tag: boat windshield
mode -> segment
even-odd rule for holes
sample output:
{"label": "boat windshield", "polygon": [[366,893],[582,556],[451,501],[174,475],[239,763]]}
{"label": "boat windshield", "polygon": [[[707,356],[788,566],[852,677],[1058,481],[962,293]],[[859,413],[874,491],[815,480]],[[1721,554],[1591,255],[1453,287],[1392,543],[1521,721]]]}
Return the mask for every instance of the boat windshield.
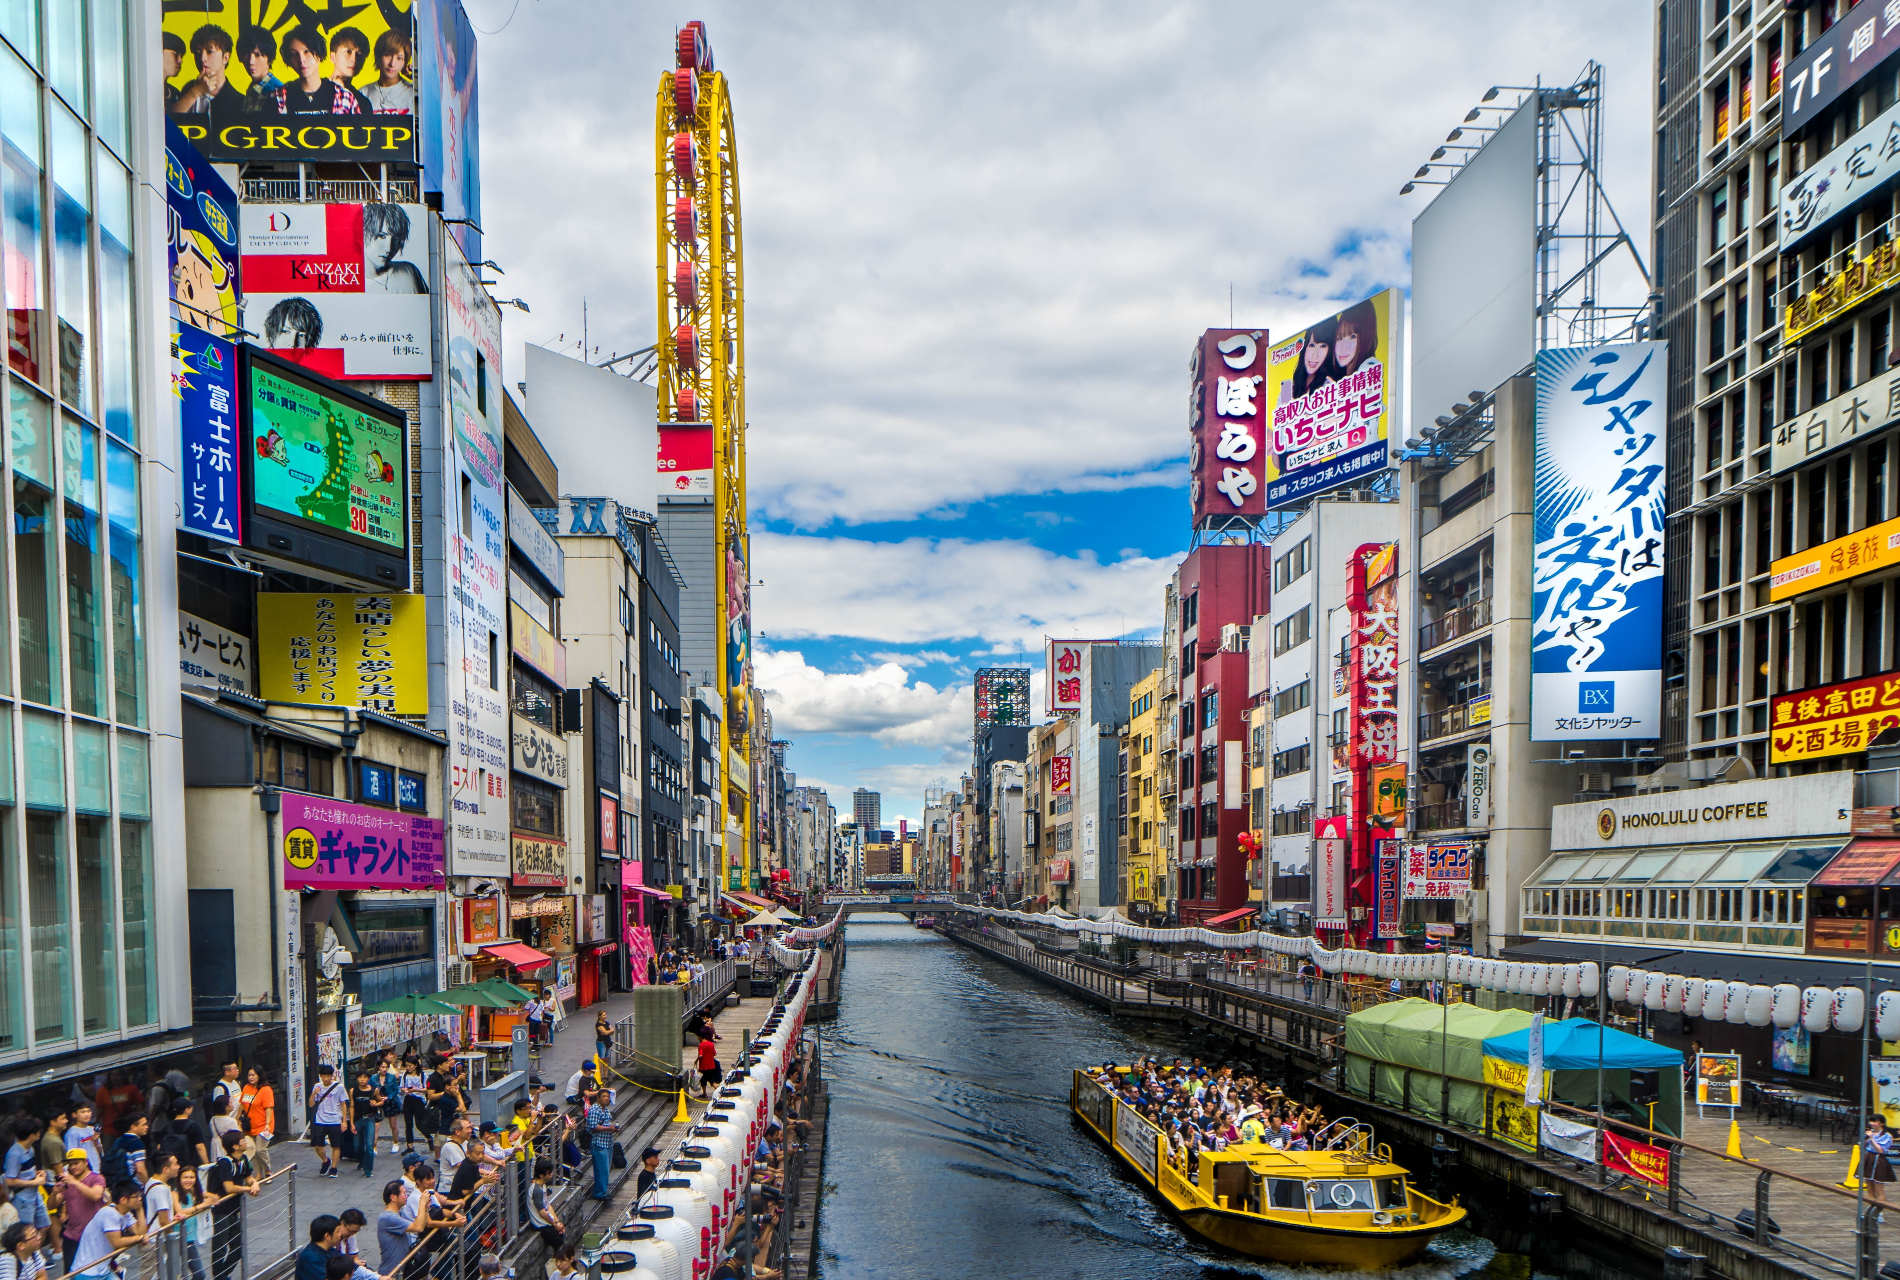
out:
{"label": "boat windshield", "polygon": [[1316,1180],[1311,1184],[1312,1208],[1316,1211],[1370,1211],[1381,1208],[1402,1209],[1408,1204],[1403,1178],[1368,1179]]}

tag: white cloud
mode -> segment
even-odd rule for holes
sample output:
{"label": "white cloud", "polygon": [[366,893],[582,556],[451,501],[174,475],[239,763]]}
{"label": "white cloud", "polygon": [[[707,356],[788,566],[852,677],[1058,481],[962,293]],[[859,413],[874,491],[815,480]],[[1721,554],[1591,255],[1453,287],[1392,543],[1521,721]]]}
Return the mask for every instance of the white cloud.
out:
{"label": "white cloud", "polygon": [[906,669],[932,664],[956,664],[959,660],[957,656],[940,650],[925,649],[909,652],[878,652],[870,655],[879,662],[893,663]]}
{"label": "white cloud", "polygon": [[967,747],[973,713],[973,689],[966,683],[940,690],[923,681],[912,682],[902,665],[888,661],[854,673],[827,672],[812,666],[796,651],[759,647],[754,654],[755,683],[769,697],[775,731],[794,737],[801,733],[866,734],[885,746]]}
{"label": "white cloud", "polygon": [[755,617],[766,635],[787,640],[850,635],[899,645],[970,639],[988,643],[994,652],[1040,655],[1043,635],[1113,638],[1154,628],[1162,610],[1163,590],[1177,560],[1136,556],[1105,564],[1090,553],[1064,557],[1023,542],[912,538],[895,542],[757,533],[752,540],[759,585],[754,592]]}

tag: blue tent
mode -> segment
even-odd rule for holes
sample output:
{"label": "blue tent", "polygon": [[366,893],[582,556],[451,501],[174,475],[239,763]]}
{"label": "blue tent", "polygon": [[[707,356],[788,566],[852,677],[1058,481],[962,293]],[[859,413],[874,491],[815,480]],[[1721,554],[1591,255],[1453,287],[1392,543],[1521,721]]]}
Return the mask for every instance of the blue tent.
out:
{"label": "blue tent", "polygon": [[[1543,1025],[1543,1061],[1546,1070],[1596,1069],[1600,1064],[1608,1069],[1679,1069],[1684,1066],[1685,1054],[1618,1030],[1603,1027],[1590,1019],[1572,1018]],[[1530,1031],[1526,1028],[1482,1041],[1484,1055],[1520,1064],[1528,1064]]]}

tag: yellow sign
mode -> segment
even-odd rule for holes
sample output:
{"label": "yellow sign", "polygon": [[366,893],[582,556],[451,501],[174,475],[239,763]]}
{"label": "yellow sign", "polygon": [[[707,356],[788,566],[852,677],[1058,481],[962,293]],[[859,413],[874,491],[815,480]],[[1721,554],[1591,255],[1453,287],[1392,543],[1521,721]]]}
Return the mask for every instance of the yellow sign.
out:
{"label": "yellow sign", "polygon": [[318,854],[317,839],[308,828],[298,827],[284,834],[284,848],[286,858],[291,865],[301,870],[307,870],[315,864]]}
{"label": "yellow sign", "polygon": [[1900,519],[1894,519],[1774,561],[1771,566],[1770,600],[1778,601],[1817,590],[1837,582],[1900,563]]}
{"label": "yellow sign", "polygon": [[1528,1066],[1485,1055],[1483,1059],[1483,1083],[1514,1091],[1520,1095],[1525,1091],[1528,1077]]}
{"label": "yellow sign", "polygon": [[1792,343],[1847,311],[1862,301],[1892,285],[1900,276],[1900,260],[1890,240],[1827,279],[1817,287],[1798,297],[1785,308],[1783,342]]}
{"label": "yellow sign", "polygon": [[389,714],[425,714],[429,711],[425,603],[421,596],[406,594],[304,593],[265,593],[257,595],[258,629],[257,662],[261,696],[268,701],[359,708]]}
{"label": "yellow sign", "polygon": [[1492,1136],[1527,1151],[1536,1151],[1538,1143],[1538,1113],[1525,1105],[1523,1095],[1500,1089],[1491,1092],[1490,1099]]}

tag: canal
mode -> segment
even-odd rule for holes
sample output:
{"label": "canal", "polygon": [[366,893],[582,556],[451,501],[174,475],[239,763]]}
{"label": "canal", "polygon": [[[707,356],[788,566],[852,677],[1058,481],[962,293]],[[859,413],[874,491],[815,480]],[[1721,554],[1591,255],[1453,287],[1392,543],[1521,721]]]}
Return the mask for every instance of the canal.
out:
{"label": "canal", "polygon": [[[1208,1251],[1184,1234],[1069,1116],[1070,1068],[1146,1054],[1227,1060],[1217,1040],[1193,1038],[1173,1026],[1116,1022],[1006,967],[895,917],[859,917],[849,924],[849,952],[838,1021],[823,1031],[830,1108],[819,1226],[819,1262],[825,1280],[984,1280],[1013,1277],[1155,1280],[1317,1276],[1314,1270],[1266,1265]],[[1481,1275],[1522,1280],[1530,1274],[1525,1257],[1503,1254],[1475,1233],[1443,1236],[1421,1260],[1385,1275],[1400,1280],[1442,1280]]]}

